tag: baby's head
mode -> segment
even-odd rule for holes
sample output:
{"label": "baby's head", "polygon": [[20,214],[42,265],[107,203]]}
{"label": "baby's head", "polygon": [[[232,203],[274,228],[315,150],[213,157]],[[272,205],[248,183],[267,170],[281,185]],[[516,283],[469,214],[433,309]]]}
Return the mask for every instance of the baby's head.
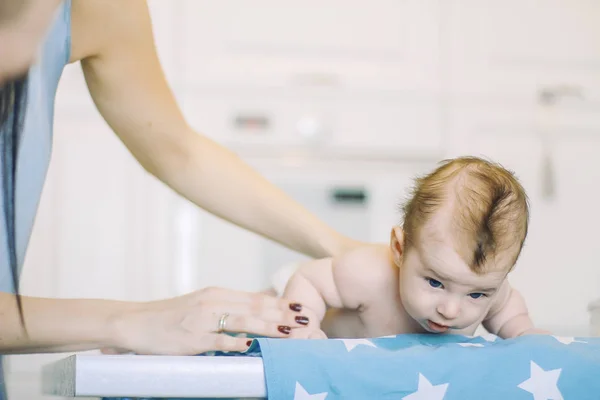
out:
{"label": "baby's head", "polygon": [[407,313],[430,332],[439,332],[459,330],[480,322],[488,309],[492,298],[501,288],[520,255],[528,231],[529,209],[526,193],[512,173],[498,165],[475,157],[464,157],[446,161],[432,173],[416,180],[413,194],[403,208],[404,214],[403,226],[392,228],[391,245],[394,261],[400,269],[400,296]]}

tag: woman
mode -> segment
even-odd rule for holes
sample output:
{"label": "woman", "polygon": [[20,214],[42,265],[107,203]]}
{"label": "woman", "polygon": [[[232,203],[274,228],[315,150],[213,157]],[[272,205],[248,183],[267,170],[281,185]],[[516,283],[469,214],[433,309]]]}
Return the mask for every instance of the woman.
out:
{"label": "woman", "polygon": [[338,254],[358,244],[328,227],[261,177],[230,152],[191,129],[184,119],[166,83],[155,52],[148,9],[144,1],[75,0],[62,2],[55,0],[3,0],[0,4],[0,116],[3,217],[0,226],[0,300],[0,354],[76,351],[99,348],[111,348],[143,354],[195,354],[210,350],[243,351],[248,347],[247,339],[232,337],[221,332],[244,332],[275,337],[286,337],[291,329],[308,324],[300,305],[267,296],[215,288],[206,289],[180,297],[155,302],[133,303],[102,300],[61,300],[15,296],[20,268],[26,249],[48,164],[54,96],[64,64],[81,61],[90,93],[100,113],[142,166],[190,201],[224,219],[313,257],[323,257]]}

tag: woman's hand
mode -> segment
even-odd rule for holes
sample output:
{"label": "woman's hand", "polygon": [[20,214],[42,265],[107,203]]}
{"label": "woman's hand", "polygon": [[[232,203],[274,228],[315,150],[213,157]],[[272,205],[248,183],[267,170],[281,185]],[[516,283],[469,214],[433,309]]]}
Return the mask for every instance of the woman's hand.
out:
{"label": "woman's hand", "polygon": [[307,327],[305,328],[294,329],[291,334],[289,338],[292,339],[326,339],[328,338],[325,332],[318,328]]}
{"label": "woman's hand", "polygon": [[243,337],[235,337],[225,333],[244,333],[272,337],[289,337],[293,329],[308,325],[308,318],[302,314],[300,305],[289,302],[283,299],[259,293],[250,293],[220,288],[206,288],[187,295],[166,300],[138,304],[131,309],[126,310],[114,317],[114,349],[104,349],[104,353],[123,352],[133,352],[137,354],[176,355],[193,355],[209,351],[246,351],[252,341]]}

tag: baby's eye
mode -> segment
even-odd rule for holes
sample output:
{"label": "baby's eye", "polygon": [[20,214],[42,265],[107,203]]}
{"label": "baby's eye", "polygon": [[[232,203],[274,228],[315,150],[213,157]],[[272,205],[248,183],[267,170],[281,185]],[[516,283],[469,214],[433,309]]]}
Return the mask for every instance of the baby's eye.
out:
{"label": "baby's eye", "polygon": [[485,294],[481,293],[473,293],[469,294],[469,296],[474,299],[477,299],[483,296],[485,296]]}
{"label": "baby's eye", "polygon": [[431,286],[435,288],[438,288],[442,286],[442,283],[437,280],[436,280],[432,278],[426,278]]}

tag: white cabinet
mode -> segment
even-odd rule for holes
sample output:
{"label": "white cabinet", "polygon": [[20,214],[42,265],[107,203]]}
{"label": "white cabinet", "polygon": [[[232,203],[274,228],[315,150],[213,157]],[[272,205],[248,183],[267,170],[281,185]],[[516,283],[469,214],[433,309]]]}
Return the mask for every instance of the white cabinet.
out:
{"label": "white cabinet", "polygon": [[250,2],[230,0],[216,2],[185,0],[180,31],[183,71],[181,79],[185,82],[186,112],[194,127],[229,145],[314,146],[324,149],[335,148],[352,154],[369,152],[386,156],[437,155],[442,152],[440,88],[439,39],[440,5],[436,0],[315,1],[300,2],[263,0]]}
{"label": "white cabinet", "polygon": [[55,245],[56,274],[60,279],[56,286],[58,295],[73,297],[92,297],[127,298],[132,296],[136,282],[130,279],[129,269],[141,261],[135,251],[140,245],[143,220],[139,214],[144,211],[140,189],[139,168],[124,147],[106,126],[100,122],[98,116],[89,113],[85,116],[71,114],[57,120],[53,154],[53,173],[60,177],[55,181],[59,188],[58,198],[54,199],[55,234],[59,239]]}
{"label": "white cabinet", "polygon": [[452,0],[443,3],[444,38],[442,45],[444,55],[446,86],[454,94],[503,97],[510,99],[516,97],[535,98],[540,90],[558,85],[567,85],[597,92],[600,84],[600,3],[595,0]]}
{"label": "white cabinet", "polygon": [[589,303],[598,298],[600,291],[600,255],[597,250],[597,244],[599,239],[600,213],[597,200],[600,195],[600,188],[594,183],[600,181],[600,124],[592,131],[577,137],[577,131],[571,133],[570,137],[557,139],[554,151],[555,157],[556,195],[548,209],[544,221],[538,234],[539,250],[546,252],[550,266],[544,299],[546,307],[554,311],[553,319],[574,326],[588,324],[589,316],[586,308]]}
{"label": "white cabinet", "polygon": [[191,85],[241,87],[253,86],[272,87],[339,85],[346,87],[391,90],[418,90],[437,91],[439,83],[438,70],[439,40],[439,0],[389,0],[357,1],[330,0],[326,1],[310,0],[301,2],[266,0],[248,2],[241,0],[225,0],[217,2],[202,0],[183,0],[184,8],[181,31],[184,49],[185,81]]}
{"label": "white cabinet", "polygon": [[245,90],[207,90],[194,94],[185,94],[184,112],[193,128],[227,145],[251,151],[261,146],[263,150],[268,147],[282,151],[302,149],[315,152],[324,151],[364,157],[404,158],[435,157],[442,154],[443,146],[439,102],[427,97],[412,99],[401,93],[382,95],[343,92],[311,93],[298,90],[257,91]]}
{"label": "white cabinet", "polygon": [[531,200],[531,226],[525,249],[512,278],[514,284],[523,292],[536,322],[544,327],[566,334],[587,334],[589,323],[587,304],[598,297],[600,290],[600,258],[594,249],[600,212],[593,202],[600,192],[594,184],[600,167],[600,62],[600,3],[592,0],[505,1],[455,0],[443,3],[442,56],[444,67],[443,84],[448,100],[446,133],[449,155],[470,154],[487,156],[513,169],[522,180]]}
{"label": "white cabinet", "polygon": [[[488,157],[514,171],[529,194],[531,209],[531,225],[523,253],[510,279],[525,297],[535,322],[541,326],[563,334],[588,335],[589,317],[586,305],[598,297],[600,285],[600,256],[597,251],[597,228],[600,224],[600,209],[596,206],[600,190],[595,184],[600,178],[600,116],[588,112],[558,109],[552,126],[546,126],[542,132],[536,130],[535,113],[527,109],[503,106],[495,109],[471,107],[456,107],[450,125],[455,136],[460,138],[461,151],[456,152]],[[542,146],[541,135],[546,135],[546,144]]]}

